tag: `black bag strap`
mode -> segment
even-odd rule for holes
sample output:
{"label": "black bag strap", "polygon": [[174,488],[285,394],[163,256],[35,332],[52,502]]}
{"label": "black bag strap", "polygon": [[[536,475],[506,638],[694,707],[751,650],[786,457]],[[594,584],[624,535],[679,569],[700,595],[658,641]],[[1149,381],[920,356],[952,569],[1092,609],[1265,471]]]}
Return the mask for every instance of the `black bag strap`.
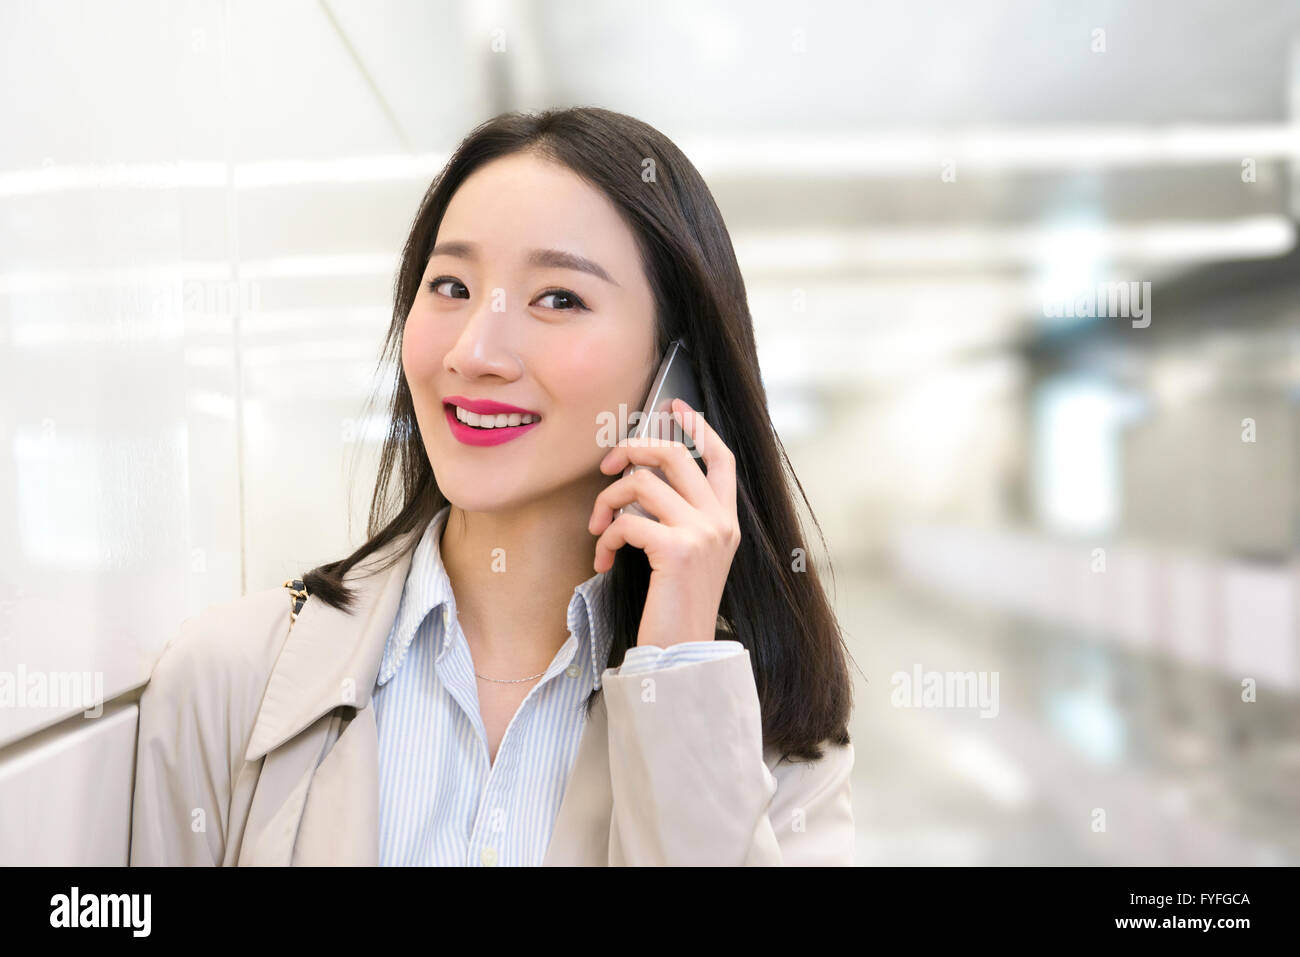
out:
{"label": "black bag strap", "polygon": [[292,624],[309,596],[304,582],[300,579],[285,580],[282,587],[290,590],[291,609],[290,620]]}

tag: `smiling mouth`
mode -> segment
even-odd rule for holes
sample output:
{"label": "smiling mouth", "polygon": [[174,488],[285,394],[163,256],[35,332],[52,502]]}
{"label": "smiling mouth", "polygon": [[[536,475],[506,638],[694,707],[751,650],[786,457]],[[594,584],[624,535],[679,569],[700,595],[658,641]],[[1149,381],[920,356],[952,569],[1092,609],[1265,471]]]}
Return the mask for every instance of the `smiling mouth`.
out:
{"label": "smiling mouth", "polygon": [[540,416],[530,413],[500,413],[493,415],[475,413],[451,403],[444,403],[444,407],[449,410],[458,422],[466,427],[483,431],[489,431],[534,424],[540,420]]}

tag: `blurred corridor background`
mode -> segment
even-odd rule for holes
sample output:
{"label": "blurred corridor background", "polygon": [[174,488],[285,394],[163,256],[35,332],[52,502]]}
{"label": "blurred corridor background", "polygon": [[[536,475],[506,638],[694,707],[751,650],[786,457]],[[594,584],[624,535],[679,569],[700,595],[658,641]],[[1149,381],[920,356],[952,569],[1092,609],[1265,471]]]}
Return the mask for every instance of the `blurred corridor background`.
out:
{"label": "blurred corridor background", "polygon": [[[661,129],[696,163],[721,205],[745,274],[772,415],[827,538],[835,602],[857,663],[855,804],[859,864],[1300,864],[1300,251],[1300,5],[1282,0],[1109,2],[679,3],[185,0],[104,4],[57,0],[0,5],[0,796],[0,863],[126,863],[136,699],[158,652],[185,616],[345,554],[360,543],[385,419],[365,401],[392,370],[376,369],[400,245],[422,194],[462,135],[498,111],[584,104],[627,112]],[[84,703],[17,701],[24,674],[99,673],[103,715],[87,722]],[[992,694],[974,704],[947,675]]]}

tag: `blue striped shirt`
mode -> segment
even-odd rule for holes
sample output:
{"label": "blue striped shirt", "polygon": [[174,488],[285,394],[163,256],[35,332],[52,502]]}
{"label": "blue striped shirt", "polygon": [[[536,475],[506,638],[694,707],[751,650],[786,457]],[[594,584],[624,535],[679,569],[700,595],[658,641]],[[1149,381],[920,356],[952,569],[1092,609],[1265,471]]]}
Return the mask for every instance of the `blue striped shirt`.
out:
{"label": "blue striped shirt", "polygon": [[[490,760],[471,654],[457,617],[453,592],[440,553],[441,532],[451,506],[445,506],[431,521],[416,547],[372,695],[378,731],[380,865],[540,865],[546,852],[587,718],[584,707],[589,692],[599,689],[611,642],[600,587],[606,571],[576,586],[566,617],[570,634],[507,726],[494,762]],[[733,639],[630,648],[615,675],[639,673],[744,652],[743,645]]]}

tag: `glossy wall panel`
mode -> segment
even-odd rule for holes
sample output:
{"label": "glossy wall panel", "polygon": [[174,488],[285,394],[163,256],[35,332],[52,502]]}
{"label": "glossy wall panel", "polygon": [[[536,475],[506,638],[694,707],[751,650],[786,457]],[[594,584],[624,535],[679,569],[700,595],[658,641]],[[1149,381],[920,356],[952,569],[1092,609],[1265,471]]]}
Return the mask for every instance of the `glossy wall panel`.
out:
{"label": "glossy wall panel", "polygon": [[[6,462],[0,521],[0,578],[7,590],[2,657],[10,669],[23,665],[29,675],[87,671],[102,675],[103,693],[110,698],[145,681],[158,641],[189,608],[189,444],[180,222],[175,199],[163,192],[125,191],[106,194],[50,194],[0,208],[5,231],[7,289],[0,298],[0,376],[5,393],[0,419]],[[0,744],[69,714],[69,705],[32,706],[0,708]],[[77,235],[77,255],[70,260],[42,235],[56,222]]]}
{"label": "glossy wall panel", "polygon": [[39,866],[79,865],[120,867],[128,862],[136,728],[138,708],[134,702],[109,705],[95,720],[74,718],[67,724],[30,737],[0,756],[0,866],[19,864]]}
{"label": "glossy wall panel", "polygon": [[219,264],[192,271],[189,247],[214,248],[203,236],[226,232],[173,187],[182,161],[217,144],[211,129],[191,122],[210,72],[183,42],[203,14],[201,6],[154,4],[133,11],[134,30],[123,44],[101,42],[118,21],[105,5],[56,3],[8,5],[0,16],[0,84],[23,95],[2,97],[0,123],[21,135],[5,136],[0,147],[0,490],[0,673],[10,676],[10,705],[0,708],[0,746],[84,709],[68,677],[88,675],[95,694],[109,699],[146,682],[158,651],[193,605],[191,447],[186,297],[189,286],[221,275]]}
{"label": "glossy wall panel", "polygon": [[[186,617],[350,552],[363,538],[381,427],[362,417],[391,313],[392,276],[410,218],[447,149],[482,116],[477,92],[433,100],[396,89],[435,90],[465,72],[466,50],[456,40],[462,11],[399,3],[387,11],[443,48],[411,68],[384,72],[386,42],[413,49],[420,39],[371,29],[366,6],[294,1],[269,5],[243,0],[141,0],[113,5],[54,0],[0,6],[0,275],[0,804],[10,825],[41,789],[70,778],[64,755],[91,754],[103,717],[80,717],[103,701],[130,700]],[[53,826],[93,792],[82,788],[50,800],[47,815],[21,818],[35,832]],[[46,862],[59,840],[5,844],[0,861]],[[134,734],[134,705],[101,731],[115,742],[103,757],[131,757],[117,745]],[[118,813],[93,862],[111,861],[126,844]]]}

